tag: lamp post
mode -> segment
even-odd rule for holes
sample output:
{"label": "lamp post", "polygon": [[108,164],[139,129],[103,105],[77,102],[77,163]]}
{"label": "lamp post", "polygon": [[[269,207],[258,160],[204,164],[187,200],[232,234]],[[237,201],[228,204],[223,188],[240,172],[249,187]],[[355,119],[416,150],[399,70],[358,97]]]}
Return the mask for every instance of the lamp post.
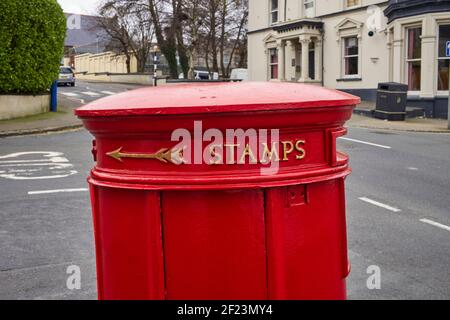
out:
{"label": "lamp post", "polygon": [[[448,75],[449,79],[448,84],[449,89],[448,104],[448,129],[450,129],[450,60],[446,60],[449,62],[448,67]],[[447,41],[446,44],[446,57],[449,58],[450,58],[450,41]]]}
{"label": "lamp post", "polygon": [[154,46],[154,61],[153,67],[154,65],[154,70],[153,81],[154,87],[157,87],[157,65],[158,61],[157,52],[159,48],[157,47],[159,46]]}

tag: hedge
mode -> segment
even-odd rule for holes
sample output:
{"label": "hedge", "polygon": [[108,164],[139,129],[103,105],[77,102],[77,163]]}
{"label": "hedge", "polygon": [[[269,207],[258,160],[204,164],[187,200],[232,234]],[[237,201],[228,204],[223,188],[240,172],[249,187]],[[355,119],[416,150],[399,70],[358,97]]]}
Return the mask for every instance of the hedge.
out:
{"label": "hedge", "polygon": [[0,0],[0,94],[36,94],[45,92],[58,77],[60,64],[63,54],[66,29],[66,18],[57,0]]}

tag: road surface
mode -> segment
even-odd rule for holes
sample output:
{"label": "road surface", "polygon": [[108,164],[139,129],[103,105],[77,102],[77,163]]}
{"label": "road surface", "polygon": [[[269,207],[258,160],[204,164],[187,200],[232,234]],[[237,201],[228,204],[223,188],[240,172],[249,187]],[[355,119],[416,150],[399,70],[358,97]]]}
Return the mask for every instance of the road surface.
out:
{"label": "road surface", "polygon": [[92,82],[76,81],[76,87],[62,86],[58,86],[58,94],[72,101],[76,106],[91,102],[100,98],[116,94],[118,93],[143,87],[142,85],[125,84],[109,83],[100,83]]}

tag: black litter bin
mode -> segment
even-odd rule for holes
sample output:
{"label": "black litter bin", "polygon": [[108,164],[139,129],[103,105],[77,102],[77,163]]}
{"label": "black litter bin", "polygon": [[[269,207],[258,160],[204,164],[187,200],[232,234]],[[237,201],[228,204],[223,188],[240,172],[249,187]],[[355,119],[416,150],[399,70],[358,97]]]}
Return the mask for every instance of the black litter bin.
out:
{"label": "black litter bin", "polygon": [[404,84],[392,82],[386,83],[379,83],[378,87],[376,109],[374,115],[376,118],[381,119],[392,121],[404,121],[406,117],[406,106],[408,86]]}

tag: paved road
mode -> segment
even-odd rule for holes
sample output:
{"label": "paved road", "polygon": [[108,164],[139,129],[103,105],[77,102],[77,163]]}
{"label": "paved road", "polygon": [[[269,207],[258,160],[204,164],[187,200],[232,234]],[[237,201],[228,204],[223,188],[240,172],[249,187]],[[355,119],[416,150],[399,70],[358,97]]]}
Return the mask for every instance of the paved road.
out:
{"label": "paved road", "polygon": [[61,86],[58,89],[58,94],[76,103],[74,105],[81,105],[98,99],[104,97],[118,93],[139,88],[144,86],[140,85],[127,84],[107,83],[101,83],[91,82],[77,81],[75,87]]}
{"label": "paved road", "polygon": [[[348,282],[349,299],[450,299],[450,293],[450,227],[450,201],[449,195],[450,175],[450,135],[439,135],[404,133],[378,132],[360,129],[351,129],[348,136],[351,140],[343,140],[339,142],[340,149],[350,154],[354,171],[347,181],[347,194],[349,249],[352,266],[352,272]],[[23,152],[57,152],[48,154],[20,154],[13,157],[0,159],[0,299],[96,299],[94,250],[89,202],[85,179],[92,164],[90,150],[92,137],[84,131],[58,134],[0,139],[0,156]],[[71,265],[79,265],[82,271],[82,288],[78,292],[66,289],[67,267]],[[381,271],[381,290],[368,290],[366,284],[368,266],[377,265]],[[80,189],[69,193],[40,194],[39,192],[57,189]],[[62,176],[54,179],[29,180],[30,176]],[[53,162],[51,166],[42,165],[49,157]],[[41,163],[23,161],[37,159],[47,159]]]}
{"label": "paved road", "polygon": [[[450,263],[450,227],[450,211],[449,187],[450,183],[450,135],[440,135],[382,132],[371,131],[360,129],[352,129],[348,137],[392,148],[391,149],[343,140],[340,144],[340,148],[350,154],[353,173],[347,182],[347,194],[350,256],[353,263],[353,271],[349,280],[350,298],[414,299],[450,299],[450,275],[448,267]],[[370,291],[365,287],[366,271],[369,264],[381,267],[382,289]],[[378,201],[378,206],[368,202]],[[443,225],[430,225],[435,222]]]}

